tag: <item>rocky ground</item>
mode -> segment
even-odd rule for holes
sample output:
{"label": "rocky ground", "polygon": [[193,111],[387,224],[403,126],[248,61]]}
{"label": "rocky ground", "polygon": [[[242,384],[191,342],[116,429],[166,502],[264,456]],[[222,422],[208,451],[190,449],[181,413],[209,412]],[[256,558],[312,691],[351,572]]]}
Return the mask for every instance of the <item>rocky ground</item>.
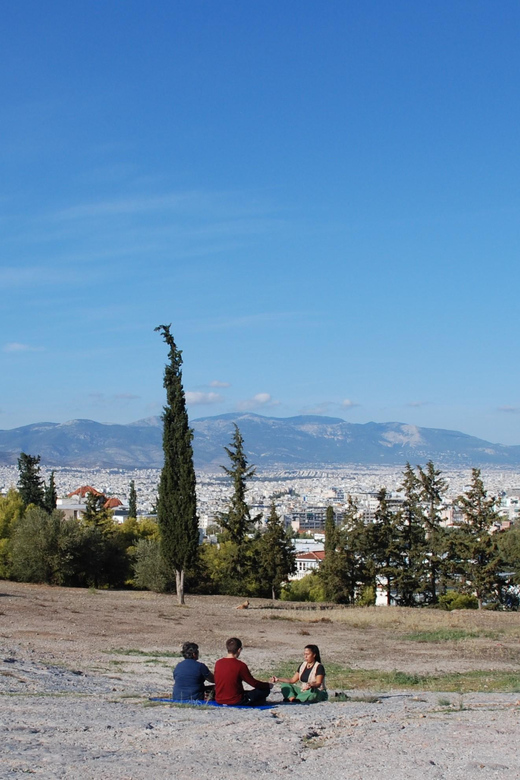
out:
{"label": "rocky ground", "polygon": [[[208,666],[220,655],[226,636],[240,635],[246,643],[243,658],[255,672],[272,668],[283,659],[298,659],[305,642],[319,643],[325,660],[357,666],[406,669],[517,668],[514,643],[499,643],[489,640],[489,654],[478,644],[459,653],[445,647],[426,648],[406,645],[395,630],[382,631],[341,622],[322,623],[313,613],[304,620],[272,620],[266,603],[254,602],[249,610],[236,610],[239,600],[214,597],[192,598],[186,607],[176,607],[171,597],[139,593],[92,592],[0,582],[0,720],[2,727],[0,778],[31,774],[44,778],[138,780],[146,778],[242,778],[267,776],[309,778],[325,771],[328,777],[367,780],[378,778],[520,778],[517,742],[520,710],[520,693],[421,693],[415,690],[375,692],[348,690],[348,700],[306,706],[280,705],[265,711],[179,707],[149,702],[149,697],[170,694],[173,654],[185,638],[199,642]],[[276,688],[272,700],[281,701]]]}

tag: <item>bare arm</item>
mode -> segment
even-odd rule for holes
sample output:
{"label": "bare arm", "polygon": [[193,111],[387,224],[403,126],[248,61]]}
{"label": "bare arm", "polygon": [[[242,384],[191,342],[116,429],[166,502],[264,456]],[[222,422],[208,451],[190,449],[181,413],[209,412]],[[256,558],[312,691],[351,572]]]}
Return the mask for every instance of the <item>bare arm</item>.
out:
{"label": "bare arm", "polygon": [[293,684],[299,681],[299,676],[298,672],[294,674],[292,678],[285,678],[277,677],[275,676],[271,677],[271,682],[275,683],[280,682],[290,683]]}

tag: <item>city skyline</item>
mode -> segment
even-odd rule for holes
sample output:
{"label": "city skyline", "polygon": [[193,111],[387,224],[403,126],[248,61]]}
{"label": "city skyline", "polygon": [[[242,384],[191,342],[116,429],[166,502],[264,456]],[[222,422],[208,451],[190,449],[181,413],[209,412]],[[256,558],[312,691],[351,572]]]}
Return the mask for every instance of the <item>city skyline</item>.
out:
{"label": "city skyline", "polygon": [[162,376],[167,353],[154,327],[168,322],[184,358],[183,381],[191,420],[238,410],[285,418],[301,414],[323,414],[356,423],[392,421],[463,432],[495,443],[520,444],[520,370],[516,359],[518,262],[518,114],[520,6],[510,0],[497,4],[464,1],[426,6],[405,0],[349,4],[265,1],[255,6],[227,2],[91,4],[29,1],[4,7],[0,59],[5,76],[2,88],[0,328],[0,429],[82,418],[123,424],[161,413],[164,400]]}

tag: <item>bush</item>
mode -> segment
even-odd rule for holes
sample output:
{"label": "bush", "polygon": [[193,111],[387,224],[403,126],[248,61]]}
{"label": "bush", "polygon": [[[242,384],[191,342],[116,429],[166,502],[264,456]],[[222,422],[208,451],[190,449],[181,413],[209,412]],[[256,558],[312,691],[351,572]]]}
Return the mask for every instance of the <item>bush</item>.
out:
{"label": "bush", "polygon": [[363,607],[374,606],[376,602],[376,594],[374,586],[368,586],[364,587],[355,603],[358,606]]}
{"label": "bush", "polygon": [[300,601],[321,602],[326,601],[324,588],[322,583],[317,574],[311,573],[298,580],[294,580],[288,583],[282,590],[280,597],[282,601]]}
{"label": "bush", "polygon": [[448,611],[464,609],[478,609],[478,599],[472,595],[459,593],[455,591],[448,591],[447,593],[440,596],[439,599],[439,604],[440,608]]}
{"label": "bush", "polygon": [[160,545],[158,541],[154,539],[140,539],[137,543],[135,547],[134,583],[136,587],[149,590],[156,592],[166,592],[169,588],[168,578],[165,565],[161,555]]}

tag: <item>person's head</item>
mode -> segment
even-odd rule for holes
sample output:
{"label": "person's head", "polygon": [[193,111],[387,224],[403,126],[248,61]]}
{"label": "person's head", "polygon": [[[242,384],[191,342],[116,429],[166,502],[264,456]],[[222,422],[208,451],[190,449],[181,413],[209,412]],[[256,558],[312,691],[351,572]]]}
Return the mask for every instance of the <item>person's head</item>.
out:
{"label": "person's head", "polygon": [[318,646],[313,644],[308,644],[304,649],[304,659],[308,664],[317,662],[321,664],[320,652]]}
{"label": "person's head", "polygon": [[231,637],[233,638],[228,639],[226,643],[226,647],[228,654],[236,655],[240,652],[242,648],[242,644],[241,640],[235,637]]}
{"label": "person's head", "polygon": [[192,642],[185,642],[182,646],[181,655],[186,659],[192,659],[197,660],[199,656],[199,647],[196,643]]}

